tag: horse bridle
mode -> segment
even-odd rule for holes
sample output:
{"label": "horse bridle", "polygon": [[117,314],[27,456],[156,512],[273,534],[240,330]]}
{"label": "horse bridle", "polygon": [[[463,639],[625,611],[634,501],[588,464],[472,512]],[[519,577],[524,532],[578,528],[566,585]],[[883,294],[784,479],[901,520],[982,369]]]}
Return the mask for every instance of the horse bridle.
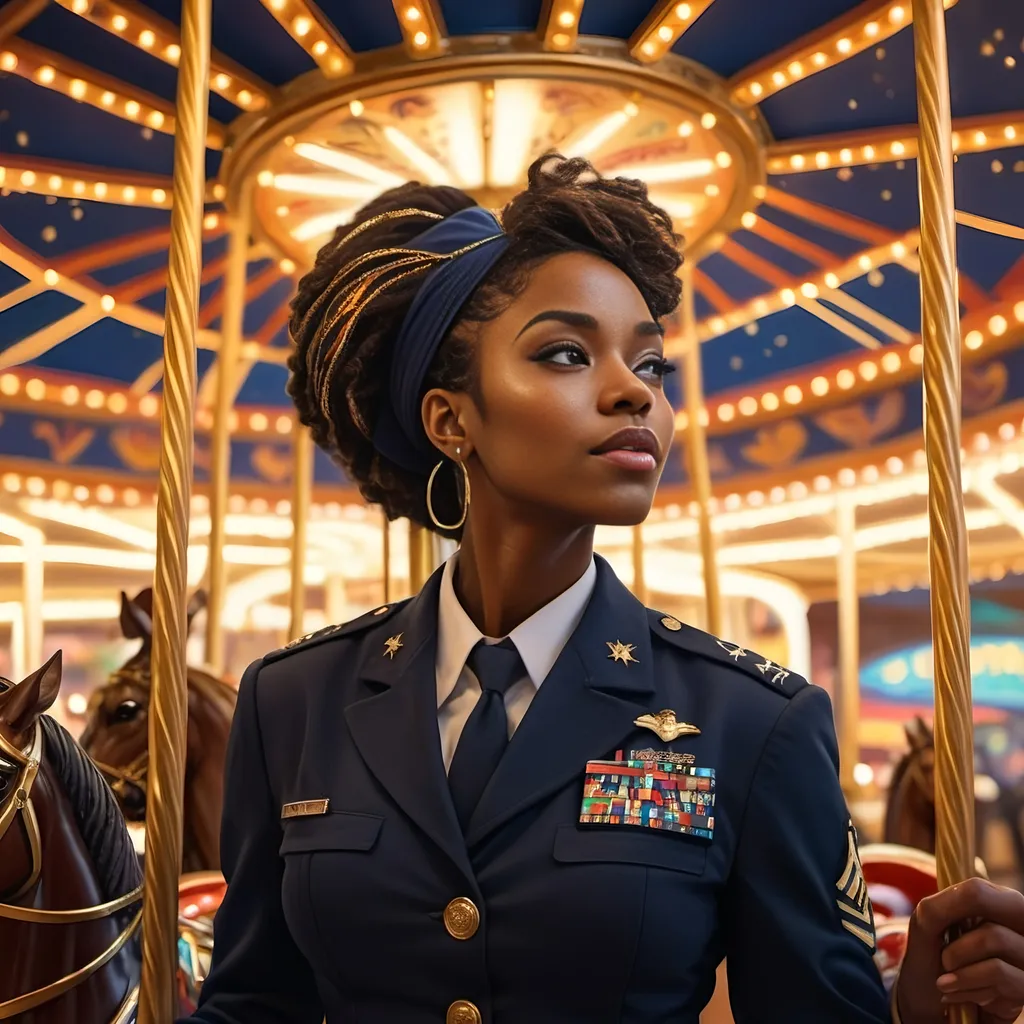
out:
{"label": "horse bridle", "polygon": [[[38,881],[42,868],[42,849],[38,822],[32,802],[31,791],[40,769],[43,739],[41,725],[37,720],[27,752],[20,751],[0,733],[0,757],[17,767],[14,794],[0,809],[0,841],[20,814],[28,840],[32,866],[28,879],[8,899],[16,900],[25,895]],[[137,932],[141,923],[142,913],[141,908],[109,946],[89,963],[47,985],[10,1000],[0,1002],[0,1020],[6,1020],[36,1008],[66,993],[84,982],[115,957]],[[39,924],[70,924],[104,919],[125,909],[141,899],[144,886],[140,885],[132,891],[112,901],[76,910],[46,910],[23,907],[0,901],[0,918]],[[114,1021],[123,1019],[125,1008],[133,996],[130,992],[115,1016]]]}
{"label": "horse bridle", "polygon": [[127,788],[133,785],[141,794],[145,802],[147,795],[147,785],[149,761],[148,747],[139,756],[123,769],[112,766],[93,758],[93,763],[102,774],[108,779],[111,789],[123,802],[126,797]]}
{"label": "horse bridle", "polygon": [[[107,779],[113,791],[124,804],[128,787],[133,787],[138,790],[145,802],[147,795],[147,787],[149,760],[148,745],[125,769],[113,766],[92,758],[94,764]],[[121,669],[111,674],[110,683],[123,681],[140,683],[148,676],[138,669]]]}

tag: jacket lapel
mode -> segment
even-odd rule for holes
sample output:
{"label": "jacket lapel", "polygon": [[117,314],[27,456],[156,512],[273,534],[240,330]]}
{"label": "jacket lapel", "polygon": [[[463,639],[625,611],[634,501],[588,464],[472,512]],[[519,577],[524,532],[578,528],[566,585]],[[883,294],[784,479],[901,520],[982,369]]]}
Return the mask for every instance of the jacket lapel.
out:
{"label": "jacket lapel", "polygon": [[430,578],[417,597],[389,621],[393,636],[401,635],[401,645],[390,657],[384,644],[365,653],[359,676],[380,691],[349,706],[345,714],[353,740],[369,769],[402,810],[471,879],[473,875],[463,835],[454,810],[442,760],[437,720],[435,663],[438,596],[442,567]]}
{"label": "jacket lapel", "polygon": [[[646,609],[617,579],[608,564],[598,557],[596,587],[582,619],[513,736],[469,824],[465,841],[471,848],[517,814],[565,786],[575,776],[582,778],[587,760],[603,757],[634,729],[634,719],[647,711],[654,688],[653,658]],[[630,661],[614,660],[608,644],[632,645]]]}

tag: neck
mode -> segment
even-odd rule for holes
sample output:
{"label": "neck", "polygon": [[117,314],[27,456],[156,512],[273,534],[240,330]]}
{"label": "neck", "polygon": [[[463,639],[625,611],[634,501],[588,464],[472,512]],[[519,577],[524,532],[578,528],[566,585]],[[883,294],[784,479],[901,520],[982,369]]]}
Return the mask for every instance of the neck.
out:
{"label": "neck", "polygon": [[479,630],[486,636],[502,638],[580,579],[593,557],[594,527],[590,526],[546,530],[534,522],[528,524],[479,511],[468,518],[463,536],[454,586],[461,604]]}

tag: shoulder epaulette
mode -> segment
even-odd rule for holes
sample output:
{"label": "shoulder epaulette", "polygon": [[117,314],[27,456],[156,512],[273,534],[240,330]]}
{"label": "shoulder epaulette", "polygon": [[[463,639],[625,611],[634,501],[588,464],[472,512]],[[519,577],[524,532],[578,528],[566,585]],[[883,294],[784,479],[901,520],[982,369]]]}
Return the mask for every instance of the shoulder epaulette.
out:
{"label": "shoulder epaulette", "polygon": [[363,631],[386,621],[405,605],[408,601],[403,601],[379,607],[346,623],[327,626],[291,641],[283,647],[264,656],[264,662],[270,662],[303,649],[309,648],[323,642],[357,634]]}
{"label": "shoulder epaulette", "polygon": [[806,679],[760,655],[695,628],[673,617],[648,608],[652,632],[673,645],[720,664],[726,665],[757,680],[774,691],[788,698],[793,696],[809,684]]}

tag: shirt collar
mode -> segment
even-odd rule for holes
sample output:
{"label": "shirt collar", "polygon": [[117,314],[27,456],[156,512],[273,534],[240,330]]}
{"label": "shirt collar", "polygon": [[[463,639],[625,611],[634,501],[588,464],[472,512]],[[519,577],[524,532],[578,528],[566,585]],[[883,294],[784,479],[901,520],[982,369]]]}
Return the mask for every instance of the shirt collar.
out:
{"label": "shirt collar", "polygon": [[[563,648],[579,624],[595,586],[596,566],[593,558],[578,581],[511,631],[509,635],[519,652],[531,681],[537,689],[552,669]],[[438,607],[438,637],[436,659],[437,707],[441,707],[453,692],[470,652],[481,639],[499,640],[504,638],[485,638],[462,607],[454,590],[454,575],[457,559],[457,553],[446,562],[440,584]]]}

